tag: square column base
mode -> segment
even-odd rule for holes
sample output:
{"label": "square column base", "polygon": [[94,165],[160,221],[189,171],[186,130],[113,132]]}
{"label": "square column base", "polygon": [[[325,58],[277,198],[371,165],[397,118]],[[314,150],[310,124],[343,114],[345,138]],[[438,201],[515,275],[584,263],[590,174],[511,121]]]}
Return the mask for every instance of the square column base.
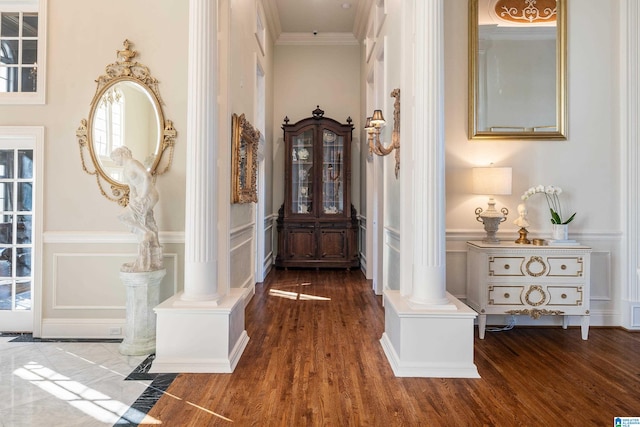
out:
{"label": "square column base", "polygon": [[[399,291],[386,290],[384,294],[385,320],[385,331],[380,341],[384,351],[395,375],[399,377],[469,378],[481,378],[474,363],[474,321],[477,313],[448,293],[449,304],[446,309],[439,310],[437,306],[418,309],[409,305],[407,298],[401,296]],[[449,308],[453,303],[455,310]]]}
{"label": "square column base", "polygon": [[156,355],[149,372],[154,373],[231,373],[235,368],[249,340],[245,328],[244,297],[247,290],[233,288],[230,293],[215,303],[182,301],[180,293],[163,302],[154,309],[157,316]]}

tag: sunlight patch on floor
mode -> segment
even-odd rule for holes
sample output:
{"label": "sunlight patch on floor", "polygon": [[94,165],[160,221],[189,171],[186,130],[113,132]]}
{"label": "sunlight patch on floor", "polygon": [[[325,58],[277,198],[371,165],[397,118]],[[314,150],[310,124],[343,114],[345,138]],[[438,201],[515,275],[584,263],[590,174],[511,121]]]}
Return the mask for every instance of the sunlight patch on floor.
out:
{"label": "sunlight patch on floor", "polygon": [[[101,422],[115,424],[128,411],[132,411],[129,406],[83,384],[56,372],[36,362],[31,362],[15,370],[13,374],[49,393],[53,396],[64,401],[88,415]],[[143,413],[133,410],[135,414],[135,419],[143,418],[147,424],[161,424],[161,421],[152,418]]]}
{"label": "sunlight patch on floor", "polygon": [[[293,300],[300,300],[305,301],[309,300],[324,301],[330,301],[331,299],[327,297],[312,295],[299,292],[291,291],[287,291],[280,289],[269,289],[269,295]],[[295,287],[304,286],[310,286],[312,283],[300,283],[302,284],[295,285]]]}
{"label": "sunlight patch on floor", "polygon": [[176,400],[184,401],[186,404],[194,407],[200,410],[208,413],[226,421],[232,422],[234,421],[221,415],[213,411],[196,404],[189,401],[186,401],[178,396],[175,395],[167,392],[163,392],[164,395],[172,398]]}

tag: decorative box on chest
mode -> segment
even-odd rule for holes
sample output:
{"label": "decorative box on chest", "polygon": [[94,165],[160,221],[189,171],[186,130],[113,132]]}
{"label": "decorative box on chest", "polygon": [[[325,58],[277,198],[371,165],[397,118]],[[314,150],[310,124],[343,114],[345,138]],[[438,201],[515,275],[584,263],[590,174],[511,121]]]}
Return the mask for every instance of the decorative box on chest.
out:
{"label": "decorative box on chest", "polygon": [[487,315],[527,315],[534,319],[548,315],[563,316],[563,328],[569,325],[569,316],[581,316],[581,333],[584,340],[588,339],[590,290],[590,264],[591,248],[586,246],[535,246],[503,242],[495,244],[473,241],[467,243],[468,252],[467,265],[467,304],[478,312],[479,338],[484,339]]}

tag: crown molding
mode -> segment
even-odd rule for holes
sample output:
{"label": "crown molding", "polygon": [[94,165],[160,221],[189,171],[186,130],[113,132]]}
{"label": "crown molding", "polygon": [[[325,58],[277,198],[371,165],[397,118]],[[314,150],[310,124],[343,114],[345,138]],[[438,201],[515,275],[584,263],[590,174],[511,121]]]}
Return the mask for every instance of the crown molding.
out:
{"label": "crown molding", "polygon": [[361,41],[365,39],[366,35],[367,27],[372,6],[373,6],[373,0],[360,0],[358,3],[355,16],[353,31],[353,33],[357,40]]}
{"label": "crown molding", "polygon": [[269,31],[272,36],[272,40],[278,40],[282,32],[282,29],[279,17],[278,6],[277,8],[276,0],[263,0],[263,5],[265,16],[266,21],[266,25]]}
{"label": "crown molding", "polygon": [[351,33],[320,33],[316,35],[305,33],[298,33],[293,32],[289,33],[281,33],[277,39],[275,44],[278,45],[359,45],[358,39]]}

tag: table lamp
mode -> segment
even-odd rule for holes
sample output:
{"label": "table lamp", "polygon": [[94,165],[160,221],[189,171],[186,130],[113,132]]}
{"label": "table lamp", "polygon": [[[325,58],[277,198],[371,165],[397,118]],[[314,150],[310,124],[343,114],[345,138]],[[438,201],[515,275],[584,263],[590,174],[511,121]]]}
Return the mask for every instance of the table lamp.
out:
{"label": "table lamp", "polygon": [[486,235],[482,241],[486,243],[499,243],[499,239],[495,236],[500,223],[505,221],[508,214],[508,208],[503,208],[499,211],[495,209],[494,195],[510,195],[512,186],[512,168],[508,167],[478,167],[472,169],[472,190],[473,194],[489,195],[488,208],[485,210],[479,207],[475,210],[476,220],[483,223]]}

